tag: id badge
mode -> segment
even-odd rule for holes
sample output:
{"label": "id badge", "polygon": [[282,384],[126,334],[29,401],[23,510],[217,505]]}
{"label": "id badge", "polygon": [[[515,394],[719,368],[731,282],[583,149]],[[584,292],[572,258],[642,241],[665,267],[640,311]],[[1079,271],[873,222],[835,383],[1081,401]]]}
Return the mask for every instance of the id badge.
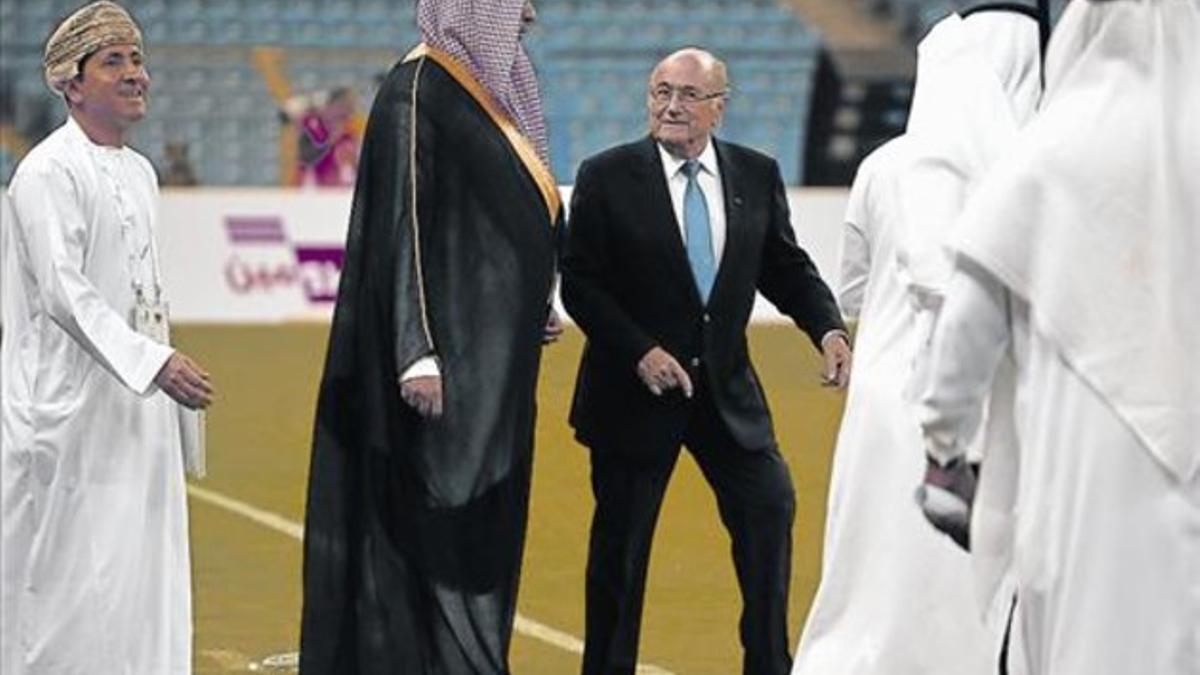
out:
{"label": "id badge", "polygon": [[143,296],[138,295],[134,308],[133,327],[137,332],[165,345],[169,344],[170,340],[169,333],[169,311],[168,304],[163,301],[151,302]]}

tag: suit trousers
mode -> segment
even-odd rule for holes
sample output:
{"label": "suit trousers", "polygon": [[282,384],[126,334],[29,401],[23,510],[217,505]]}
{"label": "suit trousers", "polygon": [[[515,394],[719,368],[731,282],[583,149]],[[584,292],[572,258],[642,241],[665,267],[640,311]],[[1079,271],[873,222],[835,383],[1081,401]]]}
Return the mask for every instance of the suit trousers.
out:
{"label": "suit trousers", "polygon": [[[739,631],[744,652],[743,669],[744,675],[788,675],[791,668],[787,620],[795,494],[788,469],[776,446],[754,449],[740,447],[728,431],[705,386],[699,386],[683,439],[716,496],[721,519],[732,540],[733,559],[743,602]],[[635,672],[646,577],[653,534],[664,495],[681,449],[681,448],[591,447],[592,485],[596,504],[591,528],[586,583],[586,627],[583,675],[631,675]]]}

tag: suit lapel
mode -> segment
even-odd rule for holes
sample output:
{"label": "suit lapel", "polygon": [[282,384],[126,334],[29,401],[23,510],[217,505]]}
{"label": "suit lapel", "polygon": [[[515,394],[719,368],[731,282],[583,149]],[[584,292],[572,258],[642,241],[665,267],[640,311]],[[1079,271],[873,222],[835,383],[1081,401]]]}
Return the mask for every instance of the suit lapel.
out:
{"label": "suit lapel", "polygon": [[638,178],[648,208],[649,224],[672,274],[680,278],[690,288],[698,304],[700,300],[687,258],[685,243],[682,238],[680,225],[676,218],[657,145],[652,138],[648,137],[639,147],[641,160],[638,164],[640,174]]}
{"label": "suit lapel", "polygon": [[713,137],[714,146],[721,177],[721,182],[724,201],[726,229],[725,243],[710,297],[710,306],[715,299],[725,278],[731,274],[728,269],[738,264],[733,260],[740,251],[739,247],[743,234],[741,220],[744,215],[744,201],[740,184],[741,175],[738,166],[732,159],[725,144]]}

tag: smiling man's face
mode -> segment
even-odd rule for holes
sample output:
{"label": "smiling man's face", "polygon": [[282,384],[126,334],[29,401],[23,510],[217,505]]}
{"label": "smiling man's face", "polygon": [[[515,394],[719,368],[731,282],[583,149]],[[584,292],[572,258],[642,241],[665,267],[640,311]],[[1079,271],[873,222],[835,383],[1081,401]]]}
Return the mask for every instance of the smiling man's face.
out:
{"label": "smiling man's face", "polygon": [[134,45],[114,45],[102,49],[85,58],[80,74],[68,84],[65,93],[72,106],[96,123],[107,128],[123,132],[146,115],[147,107],[147,97],[151,81],[144,65],[140,49]]}
{"label": "smiling man's face", "polygon": [[724,68],[711,56],[695,50],[684,50],[668,57],[658,64],[649,78],[647,100],[650,134],[674,156],[687,159],[696,158],[705,148],[713,132],[721,122],[725,108],[725,81]]}

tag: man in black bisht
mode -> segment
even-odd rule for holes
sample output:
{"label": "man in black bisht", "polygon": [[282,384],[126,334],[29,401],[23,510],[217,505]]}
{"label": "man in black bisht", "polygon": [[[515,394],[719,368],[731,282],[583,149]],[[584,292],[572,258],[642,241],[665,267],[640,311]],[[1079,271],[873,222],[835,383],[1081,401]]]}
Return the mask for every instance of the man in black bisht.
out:
{"label": "man in black bisht", "polygon": [[318,405],[308,496],[300,669],[305,675],[506,673],[528,508],[537,373],[542,339],[560,330],[546,315],[554,271],[554,230],[561,213],[555,183],[546,166],[546,134],[534,72],[518,38],[535,17],[529,0],[419,0],[416,11],[424,42],[392,70],[378,93],[365,134],[338,299]]}

